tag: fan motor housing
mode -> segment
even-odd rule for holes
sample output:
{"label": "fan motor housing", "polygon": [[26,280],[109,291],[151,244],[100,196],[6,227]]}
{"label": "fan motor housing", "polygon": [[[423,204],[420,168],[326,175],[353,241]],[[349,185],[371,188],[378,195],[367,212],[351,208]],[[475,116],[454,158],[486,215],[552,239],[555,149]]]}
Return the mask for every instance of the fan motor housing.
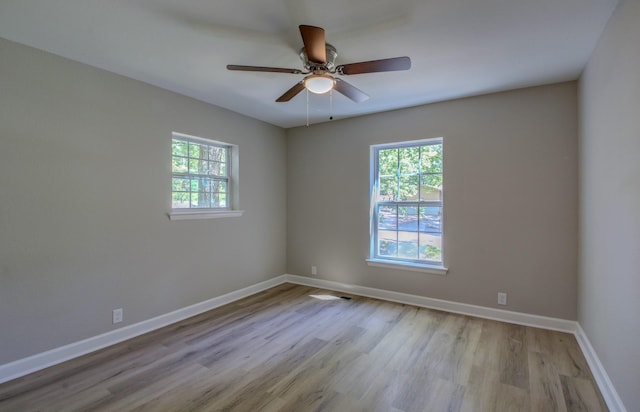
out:
{"label": "fan motor housing", "polygon": [[330,71],[334,69],[335,65],[335,60],[338,56],[337,51],[335,47],[327,43],[325,48],[326,52],[326,63],[322,64],[311,62],[309,60],[306,51],[304,47],[300,50],[299,55],[301,59],[306,70],[311,72],[322,71]]}

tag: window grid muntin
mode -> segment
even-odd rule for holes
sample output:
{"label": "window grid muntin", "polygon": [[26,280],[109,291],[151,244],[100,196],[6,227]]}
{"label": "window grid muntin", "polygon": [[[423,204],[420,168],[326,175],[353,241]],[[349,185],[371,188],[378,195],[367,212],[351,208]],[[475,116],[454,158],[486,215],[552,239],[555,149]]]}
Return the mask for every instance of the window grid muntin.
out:
{"label": "window grid muntin", "polygon": [[[442,233],[443,235],[442,224],[443,207],[442,197],[438,200],[422,200],[422,188],[423,176],[436,175],[442,176],[443,168],[441,163],[439,172],[422,172],[423,164],[422,150],[426,147],[436,145],[442,145],[442,139],[434,139],[430,141],[411,142],[403,144],[393,144],[375,147],[374,156],[374,186],[375,205],[373,209],[373,218],[374,232],[372,250],[374,258],[421,264],[442,264],[443,260]],[[393,230],[379,228],[380,207],[394,206],[396,211],[395,248],[395,255],[385,255],[380,252],[380,232],[393,232]],[[440,239],[439,260],[429,259],[420,259],[421,237],[423,233],[427,235],[437,235]],[[400,232],[417,233],[418,239],[417,259],[411,259],[400,256]],[[439,207],[439,230],[421,231],[420,224],[420,212],[422,207]],[[418,147],[418,173],[400,173],[402,168],[400,156],[402,148],[413,148]],[[418,180],[416,201],[400,200],[400,177],[417,176]],[[384,150],[397,150],[396,175],[380,174],[380,153]],[[416,218],[417,231],[400,230],[400,207],[412,207],[417,207]],[[380,200],[381,194],[380,178],[391,178],[396,177],[395,200],[391,201]]]}
{"label": "window grid muntin", "polygon": [[[231,146],[175,133],[172,136],[172,181],[171,185],[172,193],[172,209],[177,210],[207,209],[226,210],[230,209],[230,196],[231,190],[230,172]],[[174,172],[174,159],[186,159],[187,172]],[[189,199],[186,205],[175,206],[175,194],[188,194]],[[175,179],[183,179],[188,180],[188,190],[176,190],[174,185]],[[177,154],[173,151],[175,143],[187,143],[186,155]],[[195,160],[199,162],[204,162],[206,168],[198,167],[202,173],[192,173],[191,160]],[[222,148],[223,159],[211,159],[211,152]],[[192,146],[200,146],[200,157],[193,157],[192,152]],[[198,187],[205,187],[209,190],[193,191],[193,181],[199,182]],[[219,165],[218,171],[224,170],[220,173],[215,173],[216,167],[210,167],[211,163]],[[216,183],[224,183],[224,190],[213,190],[221,187]],[[200,195],[206,195],[202,205],[200,201]],[[207,157],[203,158],[202,150]]]}

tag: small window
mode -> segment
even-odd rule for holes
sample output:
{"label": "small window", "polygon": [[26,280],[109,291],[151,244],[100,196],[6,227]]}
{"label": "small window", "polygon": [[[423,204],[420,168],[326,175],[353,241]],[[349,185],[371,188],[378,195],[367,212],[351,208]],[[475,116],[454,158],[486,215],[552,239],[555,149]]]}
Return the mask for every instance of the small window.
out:
{"label": "small window", "polygon": [[442,229],[443,203],[443,151],[442,138],[419,141],[372,146],[372,211],[371,260],[392,263],[443,267]]}
{"label": "small window", "polygon": [[172,180],[171,203],[172,213],[195,214],[205,212],[221,212],[231,210],[233,196],[232,161],[234,146],[229,144],[176,133],[172,134]]}

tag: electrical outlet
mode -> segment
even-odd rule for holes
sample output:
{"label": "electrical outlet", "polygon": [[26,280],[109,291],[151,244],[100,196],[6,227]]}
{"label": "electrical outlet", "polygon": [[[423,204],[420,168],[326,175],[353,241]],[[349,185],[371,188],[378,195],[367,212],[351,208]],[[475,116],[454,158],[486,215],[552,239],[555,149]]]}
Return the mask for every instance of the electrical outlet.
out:
{"label": "electrical outlet", "polygon": [[123,321],[123,308],[113,309],[112,318],[113,324],[115,324],[119,323]]}
{"label": "electrical outlet", "polygon": [[315,266],[311,266],[311,274],[313,275],[317,275],[317,267]]}
{"label": "electrical outlet", "polygon": [[501,305],[507,305],[507,293],[501,292],[499,293],[498,294],[498,304]]}

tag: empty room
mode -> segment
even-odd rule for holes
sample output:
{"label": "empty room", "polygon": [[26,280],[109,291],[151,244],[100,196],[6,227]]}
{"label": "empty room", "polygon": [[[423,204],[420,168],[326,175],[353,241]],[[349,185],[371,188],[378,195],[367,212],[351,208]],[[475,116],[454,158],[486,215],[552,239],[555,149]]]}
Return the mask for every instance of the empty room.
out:
{"label": "empty room", "polygon": [[89,1],[1,0],[0,9],[0,411],[640,411],[640,2],[636,0],[400,0],[396,1],[188,0]]}

